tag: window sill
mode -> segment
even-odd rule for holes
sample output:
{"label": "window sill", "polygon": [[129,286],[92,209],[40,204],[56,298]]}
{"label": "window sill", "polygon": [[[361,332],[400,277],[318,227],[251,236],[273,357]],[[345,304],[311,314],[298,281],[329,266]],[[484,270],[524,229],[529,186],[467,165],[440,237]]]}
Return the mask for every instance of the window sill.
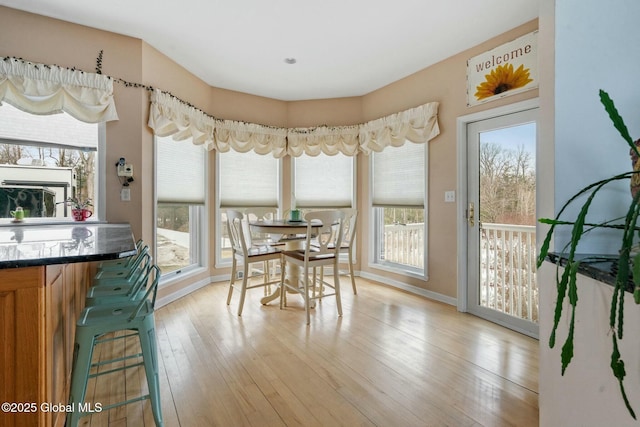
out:
{"label": "window sill", "polygon": [[12,227],[28,225],[28,226],[49,225],[65,225],[74,224],[78,225],[87,224],[106,224],[107,221],[92,220],[82,221],[75,221],[71,219],[67,218],[54,219],[50,218],[26,218],[20,222],[14,222],[10,219],[6,218],[2,218],[0,221],[0,227]]}
{"label": "window sill", "polygon": [[418,271],[406,269],[399,266],[395,266],[383,264],[373,263],[369,263],[368,265],[370,268],[383,271],[414,278],[421,280],[428,281],[428,277],[425,271]]}
{"label": "window sill", "polygon": [[183,269],[166,273],[161,276],[160,283],[160,287],[170,286],[172,284],[180,282],[189,278],[206,272],[207,268],[199,266],[190,266]]}

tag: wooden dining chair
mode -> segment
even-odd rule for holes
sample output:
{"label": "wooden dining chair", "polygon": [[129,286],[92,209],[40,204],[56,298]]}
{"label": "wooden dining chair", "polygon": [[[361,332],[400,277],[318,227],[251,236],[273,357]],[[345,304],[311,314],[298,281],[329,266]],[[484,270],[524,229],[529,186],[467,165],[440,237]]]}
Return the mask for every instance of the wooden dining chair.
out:
{"label": "wooden dining chair", "polygon": [[[244,210],[245,219],[249,221],[271,221],[277,219],[277,208],[267,207],[251,207]],[[278,246],[283,247],[285,243],[279,240],[283,235],[257,232],[250,230],[251,234],[252,244],[255,246],[265,245],[270,246]],[[277,274],[278,260],[268,260],[263,263],[262,269],[269,281]],[[264,292],[265,296],[271,293],[271,289],[270,285],[264,286]]]}
{"label": "wooden dining chair", "polygon": [[[305,219],[307,226],[304,248],[283,252],[283,258],[281,279],[280,306],[281,310],[286,304],[286,290],[290,290],[301,294],[304,299],[307,326],[310,323],[310,313],[311,301],[328,296],[335,296],[338,313],[342,317],[342,310],[340,294],[340,283],[338,271],[339,252],[343,234],[344,220],[344,213],[338,210],[330,210],[328,211],[313,211],[306,214]],[[333,284],[322,280],[319,296],[314,292],[310,295],[311,285],[315,290],[315,268],[324,266],[333,266]],[[289,283],[284,280],[287,262],[301,267],[303,276],[302,286],[298,283]],[[333,289],[333,293],[327,294],[323,292],[325,287]],[[311,225],[315,222],[323,223],[321,227]],[[310,272],[313,278],[310,285]]]}
{"label": "wooden dining chair", "polygon": [[[346,253],[348,257],[348,270],[344,271],[340,270],[338,274],[350,277],[352,287],[354,295],[357,295],[357,290],[354,275],[354,256],[355,238],[356,232],[358,211],[354,208],[346,208],[341,210],[345,215],[345,226],[343,230],[343,238],[340,247],[340,253]],[[320,272],[320,280],[324,281],[324,267],[321,267]]]}
{"label": "wooden dining chair", "polygon": [[227,301],[227,305],[230,305],[234,288],[237,288],[236,281],[238,270],[238,263],[241,263],[243,267],[242,283],[239,287],[240,294],[240,298],[238,310],[238,317],[242,313],[246,292],[246,290],[261,287],[266,287],[280,282],[279,279],[270,280],[266,271],[261,271],[261,273],[256,275],[251,274],[251,277],[263,277],[262,282],[252,285],[248,284],[250,273],[250,265],[254,263],[261,263],[272,260],[281,260],[281,255],[282,251],[277,247],[266,245],[255,246],[252,242],[248,221],[241,212],[234,210],[227,210],[227,223],[228,233],[232,249],[232,268]]}

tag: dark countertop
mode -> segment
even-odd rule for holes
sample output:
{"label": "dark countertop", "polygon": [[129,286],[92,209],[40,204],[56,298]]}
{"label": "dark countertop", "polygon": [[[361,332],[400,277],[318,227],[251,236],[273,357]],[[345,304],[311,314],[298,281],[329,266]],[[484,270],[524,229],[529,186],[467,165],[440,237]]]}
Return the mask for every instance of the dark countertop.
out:
{"label": "dark countertop", "polygon": [[0,227],[0,269],[80,262],[97,261],[127,257],[136,254],[135,241],[129,224],[117,224],[82,222],[67,224],[49,224],[43,225],[23,223],[19,224],[12,224]]}
{"label": "dark countertop", "polygon": [[[618,264],[618,256],[609,254],[576,254],[575,259],[581,261],[577,272],[609,285],[615,286]],[[566,254],[554,253],[549,253],[547,259],[553,263],[561,266],[565,266],[567,261]],[[631,276],[629,278],[626,288],[627,292],[633,292],[634,286]]]}

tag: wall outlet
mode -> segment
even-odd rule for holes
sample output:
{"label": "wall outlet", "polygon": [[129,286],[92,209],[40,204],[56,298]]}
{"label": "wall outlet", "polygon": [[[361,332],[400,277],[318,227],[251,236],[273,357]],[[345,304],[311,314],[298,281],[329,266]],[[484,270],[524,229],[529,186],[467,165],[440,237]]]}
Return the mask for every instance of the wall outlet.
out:
{"label": "wall outlet", "polygon": [[445,202],[455,202],[455,191],[445,191]]}
{"label": "wall outlet", "polygon": [[131,200],[130,189],[131,188],[122,188],[121,191],[121,201],[129,201]]}

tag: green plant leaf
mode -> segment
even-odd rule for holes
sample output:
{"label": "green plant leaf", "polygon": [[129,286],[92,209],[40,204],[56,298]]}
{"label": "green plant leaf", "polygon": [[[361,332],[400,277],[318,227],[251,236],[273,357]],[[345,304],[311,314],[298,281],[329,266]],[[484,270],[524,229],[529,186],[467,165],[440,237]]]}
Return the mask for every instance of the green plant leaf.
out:
{"label": "green plant leaf", "polygon": [[624,378],[626,374],[624,362],[621,358],[621,354],[620,354],[615,334],[612,334],[613,344],[613,349],[611,357],[611,363],[610,365],[614,375],[618,380],[618,382],[623,399],[627,409],[632,417],[636,419],[635,413],[631,406],[626,393],[623,382]]}
{"label": "green plant leaf", "polygon": [[583,188],[572,196],[561,208],[554,219],[541,218],[538,221],[545,224],[550,224],[551,226],[546,235],[537,259],[537,268],[539,268],[545,260],[549,250],[550,244],[556,225],[575,225],[575,222],[571,222],[561,221],[559,218],[570,205],[577,199],[595,188],[594,193],[598,191],[606,184],[619,180],[629,179],[634,173],[632,172],[628,172],[595,182]]}
{"label": "green plant leaf", "polygon": [[599,92],[600,96],[600,100],[612,121],[614,126],[629,145],[632,150],[640,157],[640,153],[635,145],[633,140],[629,133],[624,121],[618,112],[613,101],[609,96],[607,92],[600,90]]}
{"label": "green plant leaf", "polygon": [[550,348],[554,348],[555,344],[556,332],[562,313],[564,299],[566,295],[567,287],[569,279],[569,268],[565,268],[563,272],[561,280],[557,281],[557,296],[555,308],[554,313],[554,323],[551,334],[549,344]]}

